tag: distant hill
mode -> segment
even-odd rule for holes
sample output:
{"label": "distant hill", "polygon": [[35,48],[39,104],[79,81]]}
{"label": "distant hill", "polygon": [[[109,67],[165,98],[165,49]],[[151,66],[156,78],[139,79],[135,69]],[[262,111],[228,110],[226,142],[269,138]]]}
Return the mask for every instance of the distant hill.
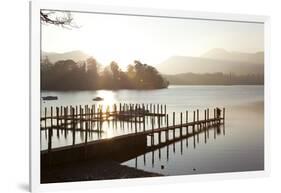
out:
{"label": "distant hill", "polygon": [[90,57],[90,56],[81,51],[77,50],[73,51],[63,53],[47,52],[42,51],[42,58],[45,58],[47,56],[50,62],[55,63],[57,61],[61,60],[65,60],[70,59],[75,61],[76,62],[80,61],[85,60]]}
{"label": "distant hill", "polygon": [[214,49],[208,52],[200,57],[178,56],[173,56],[158,65],[157,68],[162,74],[175,74],[188,72],[197,73],[213,73],[217,72],[228,73],[234,73],[243,75],[244,74],[263,74],[264,69],[263,54],[262,52],[253,54],[231,52],[227,52],[223,50]]}
{"label": "distant hill", "polygon": [[163,75],[164,77],[165,78],[169,81],[170,85],[263,85],[264,83],[264,76],[261,74],[236,75],[235,74],[211,73],[198,74],[192,73],[191,73],[180,73],[182,74],[170,75]]}
{"label": "distant hill", "polygon": [[250,63],[259,64],[263,64],[264,62],[264,52],[251,53],[233,52],[229,52],[223,49],[219,48],[215,48],[201,55],[202,58],[206,58],[223,60],[232,61],[236,61]]}

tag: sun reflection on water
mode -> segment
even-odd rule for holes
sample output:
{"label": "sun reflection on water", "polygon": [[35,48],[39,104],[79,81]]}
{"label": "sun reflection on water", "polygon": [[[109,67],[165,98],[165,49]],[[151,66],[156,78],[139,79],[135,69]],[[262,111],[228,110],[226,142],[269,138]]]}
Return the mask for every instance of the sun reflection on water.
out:
{"label": "sun reflection on water", "polygon": [[97,97],[100,97],[104,99],[102,101],[98,101],[97,103],[98,105],[102,105],[103,111],[105,111],[108,105],[111,111],[112,109],[113,111],[113,106],[116,102],[117,103],[116,97],[116,93],[114,91],[106,90],[98,90],[97,93]]}

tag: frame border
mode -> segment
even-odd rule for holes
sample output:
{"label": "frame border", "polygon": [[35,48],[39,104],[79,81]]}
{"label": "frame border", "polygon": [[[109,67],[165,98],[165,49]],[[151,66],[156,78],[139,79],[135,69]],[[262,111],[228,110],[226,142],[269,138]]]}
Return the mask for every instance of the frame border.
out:
{"label": "frame border", "polygon": [[[29,53],[29,95],[29,127],[29,160],[29,186],[31,192],[62,190],[66,190],[96,188],[101,188],[113,186],[118,187],[160,184],[165,183],[177,183],[197,181],[204,181],[247,178],[268,177],[270,173],[270,145],[269,141],[270,135],[270,76],[270,16],[239,14],[233,14],[176,10],[126,7],[97,5],[91,4],[68,2],[36,1],[29,1],[30,12],[29,17],[30,30],[29,37],[30,42]],[[40,38],[40,9],[67,10],[81,12],[126,15],[175,18],[224,21],[233,22],[238,22],[259,23],[264,24],[264,113],[264,171],[252,171],[225,173],[204,174],[160,177],[156,177],[129,179],[123,179],[96,181],[74,182],[69,182],[66,187],[64,183],[40,184],[40,132],[38,128],[40,124],[40,56],[41,45]]]}

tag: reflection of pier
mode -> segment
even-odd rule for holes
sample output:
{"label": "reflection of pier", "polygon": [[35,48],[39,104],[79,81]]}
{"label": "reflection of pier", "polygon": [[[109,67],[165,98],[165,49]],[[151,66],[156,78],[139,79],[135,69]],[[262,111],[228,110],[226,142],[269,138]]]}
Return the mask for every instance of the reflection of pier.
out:
{"label": "reflection of pier", "polygon": [[[193,137],[195,146],[195,140],[199,141],[199,134],[204,132],[205,142],[209,134],[209,130],[217,128],[224,123],[225,117],[225,109],[223,109],[221,117],[219,109],[215,109],[211,118],[209,109],[204,110],[204,116],[200,116],[199,110],[193,111],[190,117],[189,112],[181,113],[177,124],[176,121],[176,115],[173,111],[172,118],[172,124],[169,124],[169,116],[166,110],[166,106],[158,105],[120,105],[117,112],[117,105],[113,105],[112,112],[108,106],[104,113],[100,105],[96,110],[93,105],[91,109],[86,105],[84,109],[80,106],[78,112],[78,107],[66,107],[56,108],[55,115],[52,108],[49,116],[47,116],[47,110],[45,109],[44,117],[41,120],[41,124],[45,125],[41,129],[48,131],[48,149],[41,152],[41,165],[43,166],[83,160],[86,159],[112,159],[120,161],[125,161],[134,158],[147,152],[150,152],[189,137]],[[101,139],[94,141],[88,141],[87,137],[89,133],[102,131],[102,121],[120,122],[120,126],[126,122],[135,128],[134,132],[125,134],[108,139]],[[61,147],[52,149],[52,137],[54,129],[59,130],[72,130],[72,146]],[[82,131],[86,133],[84,142],[79,144],[75,143],[75,131]],[[150,121],[149,128],[146,124],[146,116],[150,116]],[[194,118],[190,122],[189,117]],[[141,128],[139,131],[137,125]],[[214,138],[216,133],[214,129]]]}
{"label": "reflection of pier", "polygon": [[[177,153],[183,154],[183,150],[184,142],[186,147],[190,146],[188,141],[191,137],[193,149],[194,148],[196,148],[196,144],[200,144],[199,137],[200,134],[204,134],[204,143],[206,144],[209,138],[210,138],[209,134],[210,130],[213,134],[213,138],[216,139],[217,135],[221,135],[221,128],[223,131],[223,135],[225,135],[225,125],[223,124],[220,125],[216,125],[201,129],[201,130],[197,131],[193,134],[185,135],[176,138],[163,143],[158,143],[153,146],[148,147],[142,151],[140,152],[135,152],[134,154],[125,156],[118,160],[117,158],[117,161],[122,162],[124,162],[128,160],[134,159],[135,164],[134,168],[138,168],[138,163],[144,162],[143,163],[143,165],[150,164],[152,164],[153,168],[156,161],[157,163],[157,153],[158,155],[158,160],[164,159],[169,160],[171,155],[169,154],[173,153],[174,155],[176,152],[176,144],[177,142],[180,150],[181,151]],[[147,157],[150,152],[151,154],[151,163],[147,163]],[[161,155],[161,154],[165,154],[166,155]],[[207,134],[208,131],[208,136]],[[167,157],[162,157],[165,156]],[[163,167],[165,166],[160,166]],[[171,152],[170,151],[171,148]]]}

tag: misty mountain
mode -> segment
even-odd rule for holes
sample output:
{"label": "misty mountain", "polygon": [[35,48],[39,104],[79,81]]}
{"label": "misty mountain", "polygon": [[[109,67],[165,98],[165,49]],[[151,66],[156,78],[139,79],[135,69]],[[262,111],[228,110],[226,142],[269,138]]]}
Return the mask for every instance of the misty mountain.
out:
{"label": "misty mountain", "polygon": [[76,62],[80,61],[85,60],[90,57],[90,56],[79,50],[74,50],[76,51],[72,51],[63,53],[47,52],[42,51],[42,58],[48,57],[48,58],[51,63],[55,63],[57,61],[62,60],[66,60],[70,59]]}
{"label": "misty mountain", "polygon": [[263,53],[250,54],[242,53],[238,53],[230,54],[232,53],[224,54],[219,50],[214,50],[205,54],[201,57],[177,56],[173,56],[158,65],[157,68],[162,74],[175,74],[188,72],[197,73],[213,73],[217,72],[228,73],[234,73],[239,75],[252,74],[263,74],[264,68]]}
{"label": "misty mountain", "polygon": [[259,64],[263,64],[264,62],[264,52],[251,53],[233,52],[229,52],[221,48],[215,48],[201,55],[202,58],[206,58],[223,60],[232,61],[236,61],[250,63]]}
{"label": "misty mountain", "polygon": [[230,74],[218,73],[205,73],[201,74],[193,73],[180,73],[182,74],[168,75],[163,75],[163,77],[167,79],[169,81],[170,85],[263,85],[264,83],[264,76],[261,74],[255,74],[239,75],[228,73]]}

